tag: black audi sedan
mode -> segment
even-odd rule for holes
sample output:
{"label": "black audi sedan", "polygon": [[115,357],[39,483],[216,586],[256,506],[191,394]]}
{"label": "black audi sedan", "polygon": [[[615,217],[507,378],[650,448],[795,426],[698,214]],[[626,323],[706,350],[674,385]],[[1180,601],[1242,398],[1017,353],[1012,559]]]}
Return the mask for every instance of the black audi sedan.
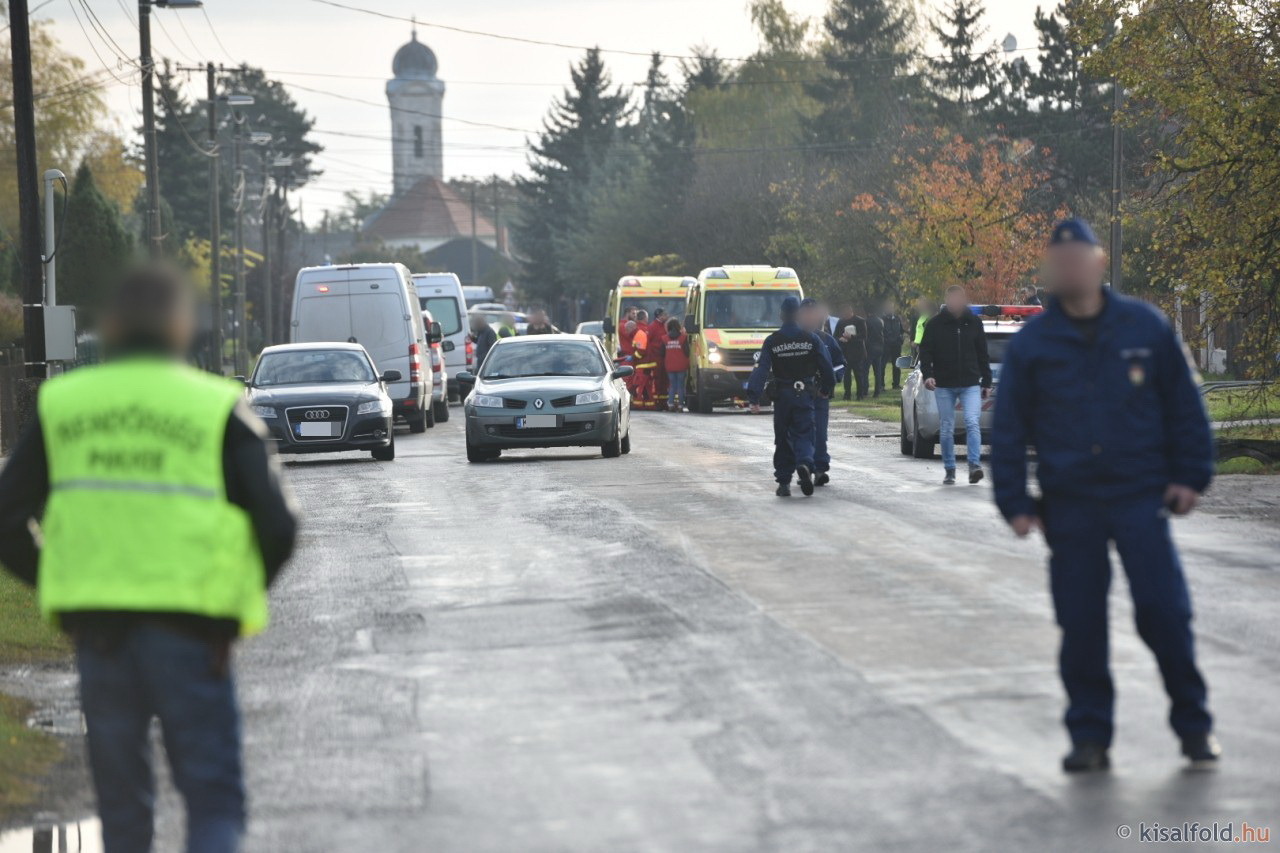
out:
{"label": "black audi sedan", "polygon": [[253,373],[246,383],[250,407],[266,424],[281,453],[307,453],[367,450],[378,461],[392,461],[395,456],[393,428],[393,404],[384,386],[401,378],[399,371],[389,370],[380,375],[363,345],[349,343],[302,343],[268,347],[262,351]]}

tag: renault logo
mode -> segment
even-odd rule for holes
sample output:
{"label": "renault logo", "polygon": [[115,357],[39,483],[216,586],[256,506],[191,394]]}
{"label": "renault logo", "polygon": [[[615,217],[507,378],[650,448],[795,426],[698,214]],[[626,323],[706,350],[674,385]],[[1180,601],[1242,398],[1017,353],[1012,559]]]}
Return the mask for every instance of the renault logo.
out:
{"label": "renault logo", "polygon": [[329,410],[309,410],[304,413],[304,418],[310,420],[327,420],[330,418],[330,414]]}
{"label": "renault logo", "polygon": [[537,409],[542,409],[544,405],[544,401],[540,398],[534,399],[534,407]]}

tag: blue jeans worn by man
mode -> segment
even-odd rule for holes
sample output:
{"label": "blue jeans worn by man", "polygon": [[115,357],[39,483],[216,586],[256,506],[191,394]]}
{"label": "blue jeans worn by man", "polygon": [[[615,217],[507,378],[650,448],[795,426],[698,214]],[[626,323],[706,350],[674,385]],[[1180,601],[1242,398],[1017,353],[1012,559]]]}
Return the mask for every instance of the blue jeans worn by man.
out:
{"label": "blue jeans worn by man", "polygon": [[136,622],[117,635],[77,640],[77,661],[91,763],[107,853],[151,850],[155,793],[149,734],[151,717],[158,718],[173,779],[186,804],[188,823],[187,853],[224,853],[238,849],[246,818],[245,793],[242,781],[240,727],[233,682],[226,660],[227,647],[156,623]]}
{"label": "blue jeans worn by man", "polygon": [[955,440],[955,421],[957,404],[962,405],[966,430],[967,460],[970,469],[980,466],[981,447],[982,441],[980,423],[982,396],[981,386],[976,385],[962,388],[936,388],[934,392],[939,414],[939,437],[944,468],[950,473],[956,469]]}

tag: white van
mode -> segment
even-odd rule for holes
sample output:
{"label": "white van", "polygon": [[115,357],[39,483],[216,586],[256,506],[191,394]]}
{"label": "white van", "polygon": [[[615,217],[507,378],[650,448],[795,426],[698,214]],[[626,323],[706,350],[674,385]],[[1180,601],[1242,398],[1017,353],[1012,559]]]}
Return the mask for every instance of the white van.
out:
{"label": "white van", "polygon": [[401,264],[373,263],[353,265],[310,267],[301,269],[296,278],[291,335],[292,342],[349,342],[362,344],[374,361],[380,374],[390,369],[399,371],[403,379],[388,386],[396,418],[407,422],[412,432],[421,432],[435,423],[430,404],[431,381],[423,366],[427,358],[428,338],[408,269]]}
{"label": "white van", "polygon": [[453,273],[428,273],[412,275],[421,309],[429,311],[436,322],[441,326],[443,349],[448,376],[448,395],[451,400],[458,397],[458,386],[455,377],[460,372],[474,370],[474,349],[470,342],[467,311],[463,288],[457,275]]}

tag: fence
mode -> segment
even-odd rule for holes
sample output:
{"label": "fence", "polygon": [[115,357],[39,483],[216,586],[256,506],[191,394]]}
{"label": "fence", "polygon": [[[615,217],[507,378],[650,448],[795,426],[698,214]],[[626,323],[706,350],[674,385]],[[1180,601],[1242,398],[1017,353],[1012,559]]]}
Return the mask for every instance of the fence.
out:
{"label": "fence", "polygon": [[25,398],[25,370],[22,349],[17,347],[0,347],[0,455],[7,454],[16,441],[25,418],[23,402]]}

